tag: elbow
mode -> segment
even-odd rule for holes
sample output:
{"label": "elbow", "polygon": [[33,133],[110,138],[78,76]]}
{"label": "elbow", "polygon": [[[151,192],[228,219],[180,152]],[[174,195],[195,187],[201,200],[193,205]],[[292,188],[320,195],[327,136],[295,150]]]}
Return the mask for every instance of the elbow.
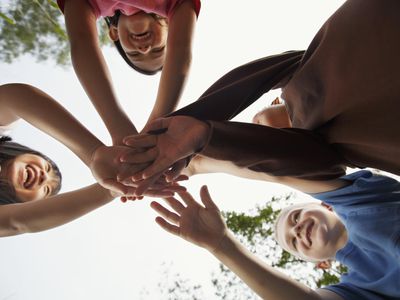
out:
{"label": "elbow", "polygon": [[24,90],[29,91],[36,90],[34,89],[36,88],[31,85],[23,83],[10,83],[6,84],[0,85],[0,97],[2,97],[4,95],[10,95],[10,94]]}

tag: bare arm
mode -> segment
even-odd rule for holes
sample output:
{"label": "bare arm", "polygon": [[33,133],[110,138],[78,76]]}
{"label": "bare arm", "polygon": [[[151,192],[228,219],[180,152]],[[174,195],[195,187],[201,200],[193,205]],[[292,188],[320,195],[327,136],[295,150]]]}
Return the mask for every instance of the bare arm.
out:
{"label": "bare arm", "polygon": [[24,84],[8,84],[0,86],[0,119],[14,119],[22,118],[44,132],[45,132],[61,142],[77,155],[86,165],[89,165],[93,151],[104,144],[92,134],[63,107],[51,97],[42,91],[32,86]]}
{"label": "bare arm", "polygon": [[177,7],[169,22],[166,59],[161,76],[158,91],[156,102],[149,118],[149,121],[165,115],[175,110],[187,79],[191,63],[192,55],[192,39],[194,32],[194,28],[196,20],[196,15],[191,0],[187,0]]}
{"label": "bare arm", "polygon": [[76,73],[81,83],[96,109],[103,120],[112,138],[114,144],[121,142],[123,137],[137,133],[136,129],[120,105],[113,89],[111,77],[99,45],[96,24],[96,18],[90,6],[87,1],[77,0],[66,0],[64,12],[67,30],[71,47],[71,56],[73,65]]}
{"label": "bare arm", "polygon": [[221,216],[219,209],[211,198],[206,188],[202,187],[200,193],[202,205],[195,201],[191,195],[187,193],[179,193],[183,202],[171,197],[165,200],[172,209],[167,209],[156,202],[152,202],[152,208],[158,212],[161,216],[156,218],[157,223],[165,230],[190,242],[206,249],[231,270],[239,276],[247,285],[263,299],[290,300],[294,299],[299,300],[344,300],[332,292],[320,290],[315,291],[287,277],[264,263],[253,254],[242,246],[228,229],[224,221]]}
{"label": "bare arm", "polygon": [[105,187],[124,194],[131,193],[135,189],[124,186],[117,182],[117,174],[122,171],[129,169],[133,171],[144,167],[138,164],[136,166],[123,164],[119,161],[118,157],[132,149],[124,146],[119,146],[107,147],[100,141],[66,110],[61,105],[48,95],[35,87],[24,84],[8,84],[0,86],[0,117],[16,119],[21,118],[32,124],[34,126],[58,140],[66,146],[72,151],[90,168],[97,181]]}
{"label": "bare arm", "polygon": [[80,217],[101,206],[109,202],[114,198],[109,191],[103,188],[98,183],[90,186],[74,191],[54,196],[41,200],[15,204],[3,205],[0,206],[0,237],[9,236],[26,233],[44,231],[62,225]]}

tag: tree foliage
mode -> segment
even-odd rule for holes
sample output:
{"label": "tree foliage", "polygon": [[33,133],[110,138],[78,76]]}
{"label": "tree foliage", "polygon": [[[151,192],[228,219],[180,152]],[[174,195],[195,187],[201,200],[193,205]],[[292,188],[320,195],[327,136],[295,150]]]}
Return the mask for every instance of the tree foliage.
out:
{"label": "tree foliage", "polygon": [[[38,61],[43,61],[50,60],[61,66],[65,66],[70,64],[69,53],[69,45],[62,14],[54,0],[19,0],[7,1],[0,3],[0,60],[7,63],[11,63],[23,55],[28,54],[32,56]],[[100,41],[102,45],[106,43],[107,31],[102,21],[100,28]]]}

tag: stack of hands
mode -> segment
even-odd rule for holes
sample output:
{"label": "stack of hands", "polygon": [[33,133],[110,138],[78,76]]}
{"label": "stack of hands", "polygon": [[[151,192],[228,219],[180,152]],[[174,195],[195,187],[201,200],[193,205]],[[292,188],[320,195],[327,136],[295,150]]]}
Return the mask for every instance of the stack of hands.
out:
{"label": "stack of hands", "polygon": [[184,187],[177,185],[177,182],[188,179],[187,175],[181,175],[182,170],[187,166],[192,156],[205,146],[211,129],[207,123],[188,116],[178,116],[174,117],[158,119],[147,125],[143,133],[125,137],[120,145],[108,146],[103,145],[96,148],[91,155],[90,166],[92,172],[97,181],[104,187],[121,196],[123,201],[141,199],[145,196],[158,197],[168,197],[173,196],[175,192],[185,191]]}

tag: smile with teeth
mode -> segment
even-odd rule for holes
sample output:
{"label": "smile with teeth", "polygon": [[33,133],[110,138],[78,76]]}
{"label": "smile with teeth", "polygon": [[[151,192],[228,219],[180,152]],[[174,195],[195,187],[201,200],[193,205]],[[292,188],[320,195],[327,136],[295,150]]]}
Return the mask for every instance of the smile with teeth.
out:
{"label": "smile with teeth", "polygon": [[36,180],[36,171],[29,165],[28,164],[25,168],[24,176],[24,180],[23,184],[24,188],[29,189],[35,184]]}
{"label": "smile with teeth", "polygon": [[150,38],[151,34],[150,32],[143,32],[145,33],[137,34],[132,34],[132,38],[139,41],[145,40],[149,38]]}

